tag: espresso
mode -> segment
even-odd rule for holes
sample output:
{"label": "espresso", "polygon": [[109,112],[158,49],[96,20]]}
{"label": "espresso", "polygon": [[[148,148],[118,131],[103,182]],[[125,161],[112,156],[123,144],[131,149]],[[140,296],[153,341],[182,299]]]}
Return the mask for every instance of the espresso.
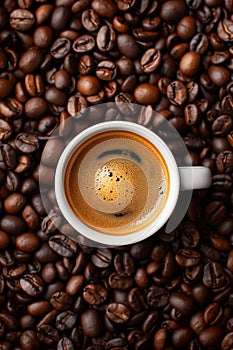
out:
{"label": "espresso", "polygon": [[66,197],[69,205],[78,218],[84,223],[95,230],[106,234],[115,235],[123,235],[136,232],[144,228],[155,220],[165,205],[169,189],[169,176],[166,164],[161,154],[150,142],[134,133],[126,131],[117,131],[111,131],[103,132],[90,138],[75,150],[68,162],[65,172],[64,181]]}

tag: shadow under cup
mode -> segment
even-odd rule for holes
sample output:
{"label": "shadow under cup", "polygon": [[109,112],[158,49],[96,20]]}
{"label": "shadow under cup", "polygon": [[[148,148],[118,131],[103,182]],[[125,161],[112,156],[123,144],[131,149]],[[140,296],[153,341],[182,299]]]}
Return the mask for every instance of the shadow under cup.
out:
{"label": "shadow under cup", "polygon": [[83,131],[70,142],[63,152],[58,162],[55,177],[55,191],[58,204],[64,216],[74,229],[85,237],[99,243],[114,246],[129,244],[142,240],[159,230],[168,219],[176,204],[179,192],[179,177],[177,165],[171,152],[164,142],[151,131],[142,126],[130,122],[120,121],[112,121],[95,125]]}

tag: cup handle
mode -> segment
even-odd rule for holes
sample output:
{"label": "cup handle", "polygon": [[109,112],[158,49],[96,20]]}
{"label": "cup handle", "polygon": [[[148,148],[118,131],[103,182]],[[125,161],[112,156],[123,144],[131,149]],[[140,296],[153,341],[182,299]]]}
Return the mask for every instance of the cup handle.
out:
{"label": "cup handle", "polygon": [[206,167],[202,166],[189,166],[185,167],[180,166],[182,167],[178,167],[180,178],[180,190],[190,190],[207,188],[211,185],[212,181],[212,177],[210,169]]}

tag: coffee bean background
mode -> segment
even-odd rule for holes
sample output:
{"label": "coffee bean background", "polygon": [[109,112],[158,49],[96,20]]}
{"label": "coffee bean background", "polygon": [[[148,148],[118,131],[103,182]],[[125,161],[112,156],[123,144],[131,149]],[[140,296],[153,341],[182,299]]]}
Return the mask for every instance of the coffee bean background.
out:
{"label": "coffee bean background", "polygon": [[[233,1],[229,0],[52,0],[1,0],[0,8],[0,348],[4,350],[74,349],[87,350],[143,350],[147,349],[162,350],[180,349],[197,350],[229,350],[233,348],[233,203],[232,184],[233,162]],[[194,192],[187,214],[176,230],[168,235],[162,228],[159,233],[145,241],[127,247],[98,249],[78,244],[63,234],[73,231],[64,221],[57,206],[53,190],[48,187],[48,200],[52,209],[47,215],[39,190],[39,174],[50,183],[54,174],[52,168],[64,146],[60,140],[50,136],[58,126],[60,137],[79,132],[94,123],[119,119],[123,112],[126,120],[135,121],[155,131],[165,117],[179,131],[190,153],[193,165],[205,165],[211,169],[213,180],[210,189]],[[115,102],[118,109],[110,108],[104,115],[95,111],[95,105],[106,102]],[[148,106],[146,113],[136,115],[132,102]],[[71,130],[67,122],[69,117],[76,118],[76,130]],[[46,151],[44,163],[39,165],[44,147]],[[84,117],[83,113],[91,106],[90,112]]]}

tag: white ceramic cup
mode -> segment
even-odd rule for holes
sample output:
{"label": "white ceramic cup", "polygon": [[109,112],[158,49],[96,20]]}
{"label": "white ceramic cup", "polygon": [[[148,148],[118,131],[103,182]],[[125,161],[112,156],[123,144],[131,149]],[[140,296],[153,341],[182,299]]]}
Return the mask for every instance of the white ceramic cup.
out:
{"label": "white ceramic cup", "polygon": [[[211,182],[211,174],[210,169],[202,166],[196,166],[178,167],[175,159],[169,148],[160,137],[150,130],[138,124],[125,121],[108,121],[90,127],[84,130],[71,140],[62,153],[58,162],[55,174],[55,191],[57,202],[63,215],[67,221],[75,230],[88,239],[97,243],[109,246],[118,246],[130,244],[140,241],[147,238],[158,231],[164,225],[171,215],[177,203],[179,192],[182,190],[189,190],[206,188],[210,186]],[[146,139],[156,147],[163,157],[167,165],[170,181],[170,187],[166,202],[161,212],[154,222],[151,223],[145,228],[133,233],[124,235],[113,235],[102,233],[91,228],[81,221],[75,214],[70,207],[66,198],[64,187],[64,179],[66,166],[74,151],[85,141],[97,134],[111,130],[118,130],[129,131],[138,135]]]}

